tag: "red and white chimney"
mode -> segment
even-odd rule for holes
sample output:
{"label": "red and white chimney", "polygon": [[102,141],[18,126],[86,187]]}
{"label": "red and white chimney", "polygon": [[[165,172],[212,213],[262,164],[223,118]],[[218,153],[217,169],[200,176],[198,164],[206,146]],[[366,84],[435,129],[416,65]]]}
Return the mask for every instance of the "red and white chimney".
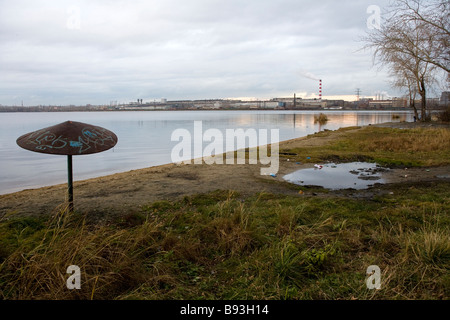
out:
{"label": "red and white chimney", "polygon": [[322,98],[322,80],[319,80],[319,99],[321,102]]}

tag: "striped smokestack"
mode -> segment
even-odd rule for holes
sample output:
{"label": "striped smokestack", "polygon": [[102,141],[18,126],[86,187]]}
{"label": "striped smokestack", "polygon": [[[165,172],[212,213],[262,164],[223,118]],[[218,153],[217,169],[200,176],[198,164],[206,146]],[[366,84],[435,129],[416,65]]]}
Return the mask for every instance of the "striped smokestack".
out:
{"label": "striped smokestack", "polygon": [[322,100],[322,81],[320,78],[319,83],[319,100]]}

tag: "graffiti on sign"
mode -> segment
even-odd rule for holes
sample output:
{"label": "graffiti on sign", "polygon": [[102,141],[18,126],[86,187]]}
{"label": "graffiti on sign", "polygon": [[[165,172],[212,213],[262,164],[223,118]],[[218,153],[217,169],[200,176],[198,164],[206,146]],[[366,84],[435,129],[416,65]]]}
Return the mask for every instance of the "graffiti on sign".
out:
{"label": "graffiti on sign", "polygon": [[59,154],[87,154],[94,153],[108,149],[116,144],[117,138],[112,132],[101,127],[85,126],[76,134],[68,135],[65,136],[59,132],[55,132],[50,128],[45,128],[28,134],[20,138],[24,147],[30,150],[39,152]]}

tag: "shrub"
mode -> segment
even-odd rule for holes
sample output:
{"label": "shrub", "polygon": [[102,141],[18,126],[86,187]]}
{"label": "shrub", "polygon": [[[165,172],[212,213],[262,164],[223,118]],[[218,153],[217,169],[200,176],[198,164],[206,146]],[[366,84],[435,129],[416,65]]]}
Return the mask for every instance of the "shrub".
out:
{"label": "shrub", "polygon": [[440,113],[439,112],[438,119],[439,120],[443,122],[450,122],[450,106],[448,106],[446,110]]}
{"label": "shrub", "polygon": [[316,114],[314,117],[314,123],[324,124],[327,123],[328,119],[328,118],[325,114],[321,113],[317,116]]}

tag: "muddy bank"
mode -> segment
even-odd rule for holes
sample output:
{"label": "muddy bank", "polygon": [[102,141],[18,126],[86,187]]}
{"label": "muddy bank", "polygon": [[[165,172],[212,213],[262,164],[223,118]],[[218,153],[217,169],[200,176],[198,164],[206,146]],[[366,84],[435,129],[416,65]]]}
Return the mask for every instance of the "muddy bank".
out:
{"label": "muddy bank", "polygon": [[[287,157],[281,157],[278,172],[275,177],[269,175],[263,176],[259,172],[262,165],[240,165],[172,164],[120,173],[102,177],[74,182],[74,202],[76,210],[81,213],[88,213],[90,217],[101,220],[137,211],[143,206],[155,201],[164,200],[174,201],[193,194],[210,192],[219,189],[229,189],[237,191],[243,196],[251,195],[260,192],[280,193],[300,196],[308,195],[308,191],[300,195],[298,187],[283,180],[283,176],[301,168],[311,168],[315,164],[302,164],[292,161]],[[32,215],[36,216],[53,214],[65,206],[66,192],[66,184],[27,190],[0,196],[0,219],[16,216]],[[320,194],[319,196],[341,195],[346,196],[372,196],[375,189],[383,193],[395,188],[395,184],[407,182],[411,184],[439,180],[449,180],[450,166],[425,168],[402,168],[392,169],[382,174],[388,184],[371,190],[342,191]],[[338,137],[343,133],[335,130],[331,135],[322,137],[314,137],[294,139],[280,143],[280,149],[287,149],[297,147],[320,146]],[[414,128],[416,124],[408,125]]]}

